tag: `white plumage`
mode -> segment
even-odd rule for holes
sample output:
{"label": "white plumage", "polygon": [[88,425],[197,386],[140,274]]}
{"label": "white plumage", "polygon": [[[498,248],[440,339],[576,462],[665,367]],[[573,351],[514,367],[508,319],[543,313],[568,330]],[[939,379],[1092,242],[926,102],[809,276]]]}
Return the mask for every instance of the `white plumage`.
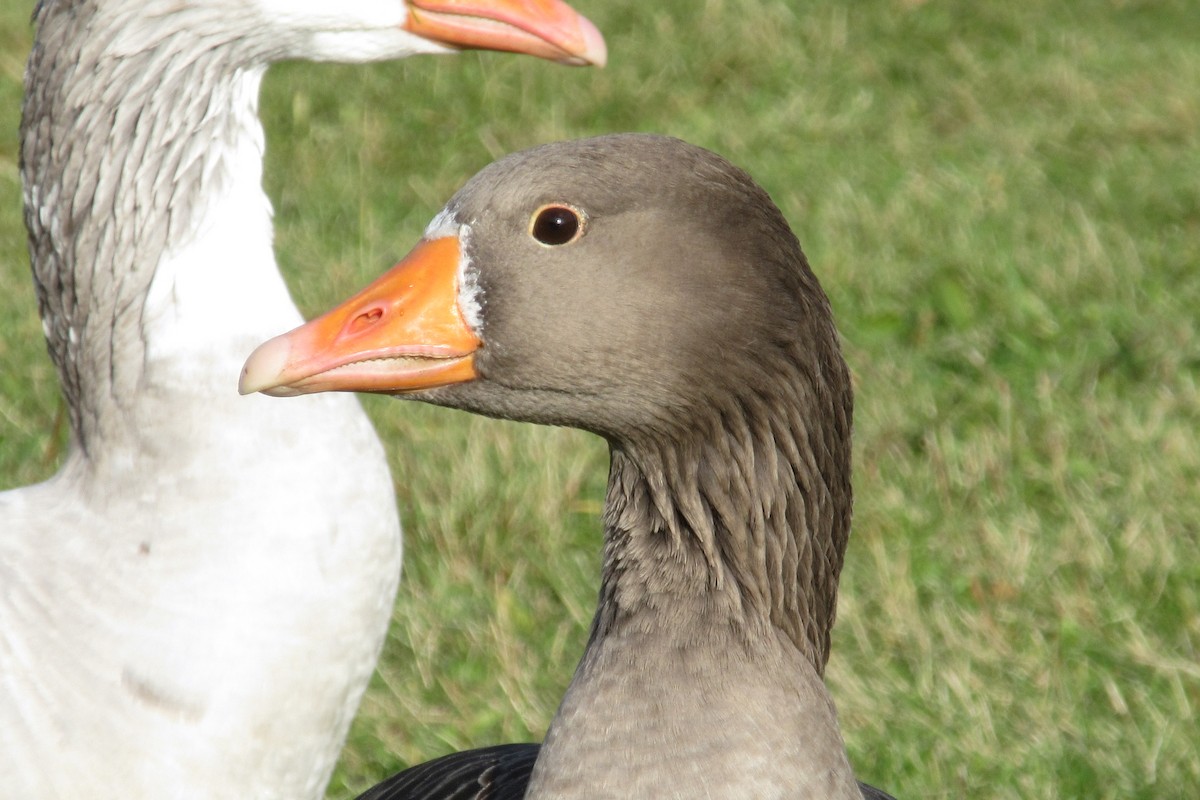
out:
{"label": "white plumage", "polygon": [[[408,6],[397,0],[45,0],[36,10],[37,38],[28,68],[22,139],[22,168],[33,270],[49,348],[62,380],[73,424],[69,452],[59,473],[42,484],[0,493],[0,796],[16,798],[319,798],[382,644],[400,571],[401,545],[392,484],[380,442],[353,396],[323,396],[286,403],[236,394],[241,363],[258,340],[301,321],[273,260],[270,204],[261,187],[263,136],[257,113],[258,87],[267,64],[282,57],[361,61],[448,49],[407,30]],[[603,60],[595,29],[579,17],[585,46],[563,60]]]}

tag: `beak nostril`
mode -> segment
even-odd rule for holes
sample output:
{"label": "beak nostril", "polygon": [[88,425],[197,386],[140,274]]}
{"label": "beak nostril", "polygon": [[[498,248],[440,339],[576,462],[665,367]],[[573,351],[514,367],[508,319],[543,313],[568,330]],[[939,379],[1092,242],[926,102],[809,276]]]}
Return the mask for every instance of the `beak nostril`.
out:
{"label": "beak nostril", "polygon": [[356,333],[377,323],[383,317],[383,310],[380,308],[374,308],[358,315],[350,324],[348,330],[351,333]]}

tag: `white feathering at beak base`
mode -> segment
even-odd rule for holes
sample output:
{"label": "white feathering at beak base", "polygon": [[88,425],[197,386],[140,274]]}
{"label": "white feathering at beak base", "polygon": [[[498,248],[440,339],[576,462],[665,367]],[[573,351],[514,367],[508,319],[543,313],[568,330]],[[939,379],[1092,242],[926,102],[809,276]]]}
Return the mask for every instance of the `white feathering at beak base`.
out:
{"label": "white feathering at beak base", "polygon": [[484,303],[483,291],[478,282],[478,272],[473,265],[469,254],[470,226],[459,222],[456,216],[447,209],[442,209],[426,227],[423,238],[429,240],[445,237],[456,237],[459,242],[459,260],[457,276],[458,284],[458,305],[464,320],[476,334],[480,335],[482,323],[482,310]]}

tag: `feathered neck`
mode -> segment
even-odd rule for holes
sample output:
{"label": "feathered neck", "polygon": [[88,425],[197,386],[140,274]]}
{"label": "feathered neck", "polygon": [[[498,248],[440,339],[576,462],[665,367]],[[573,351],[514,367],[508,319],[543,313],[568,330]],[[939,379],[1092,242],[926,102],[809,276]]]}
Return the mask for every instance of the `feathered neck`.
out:
{"label": "feathered neck", "polygon": [[832,356],[797,380],[779,379],[763,390],[746,389],[681,421],[674,432],[643,433],[611,444],[611,468],[604,516],[605,542],[600,599],[587,650],[547,734],[527,796],[538,800],[638,796],[858,798],[832,702],[822,681],[851,512],[849,473],[851,400],[848,378],[834,342]]}
{"label": "feathered neck", "polygon": [[[255,27],[219,17],[212,9],[179,10],[156,0],[104,8],[85,2],[43,2],[36,11],[37,36],[27,69],[22,128],[21,166],[31,258],[47,343],[69,402],[74,444],[88,452],[90,440],[121,424],[121,409],[143,384],[153,337],[147,331],[147,297],[160,264],[186,249],[203,226],[213,200],[227,197],[238,183],[262,199],[242,225],[269,244],[270,208],[260,190],[263,135],[257,116],[257,97],[263,69],[253,41],[232,42],[225,31]],[[275,270],[268,251],[266,268]]]}
{"label": "feathered neck", "polygon": [[605,514],[605,547],[600,604],[592,635],[594,641],[616,626],[666,618],[677,624],[681,606],[752,638],[771,628],[782,632],[821,674],[828,659],[830,635],[835,615],[837,587],[849,531],[851,504],[849,436],[851,408],[848,389],[840,402],[833,393],[807,387],[807,382],[777,381],[769,390],[745,392],[687,422],[687,438],[643,436],[638,441],[613,445]]}

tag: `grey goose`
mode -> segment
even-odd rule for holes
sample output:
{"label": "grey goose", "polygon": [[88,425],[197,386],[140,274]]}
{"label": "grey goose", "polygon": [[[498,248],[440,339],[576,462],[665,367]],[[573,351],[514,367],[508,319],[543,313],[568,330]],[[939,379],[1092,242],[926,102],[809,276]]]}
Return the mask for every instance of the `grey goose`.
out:
{"label": "grey goose", "polygon": [[471,179],[435,218],[409,256],[361,293],[324,316],[260,346],[247,361],[240,388],[282,396],[337,390],[382,392],[497,417],[580,428],[604,437],[611,449],[599,601],[585,652],[542,745],[507,746],[453,755],[403,773],[368,793],[365,798],[654,798],[882,798],[888,795],[856,783],[823,675],[851,518],[851,384],[827,299],[786,221],[763,189],[722,157],[672,138],[629,133],[543,146],[503,158]]}

